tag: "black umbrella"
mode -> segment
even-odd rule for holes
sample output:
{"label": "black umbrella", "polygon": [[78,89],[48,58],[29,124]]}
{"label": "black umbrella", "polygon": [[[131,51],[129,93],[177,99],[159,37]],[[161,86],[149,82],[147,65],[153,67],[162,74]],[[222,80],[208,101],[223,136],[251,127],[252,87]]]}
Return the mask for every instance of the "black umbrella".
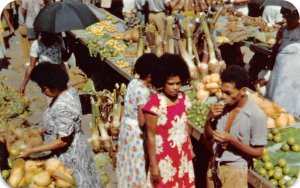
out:
{"label": "black umbrella", "polygon": [[56,2],[49,5],[42,9],[36,18],[34,22],[34,27],[36,31],[43,32],[48,32],[55,33],[73,30],[78,29],[84,29],[89,26],[99,21],[95,14],[84,4],[78,1],[73,0],[73,1]]}

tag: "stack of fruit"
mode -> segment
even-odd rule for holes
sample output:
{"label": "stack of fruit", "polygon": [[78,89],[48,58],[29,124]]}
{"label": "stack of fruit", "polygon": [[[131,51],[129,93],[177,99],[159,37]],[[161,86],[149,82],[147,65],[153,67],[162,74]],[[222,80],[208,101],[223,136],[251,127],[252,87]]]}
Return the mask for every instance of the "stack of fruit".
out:
{"label": "stack of fruit", "polygon": [[264,150],[263,156],[258,160],[254,160],[254,165],[256,172],[269,181],[273,185],[276,187],[286,187],[290,186],[294,183],[298,176],[300,167],[299,165],[300,149],[300,140],[299,136],[300,132],[300,129],[295,127],[291,127],[289,128],[281,129],[275,128],[269,130],[268,135],[268,144]]}
{"label": "stack of fruit", "polygon": [[207,118],[208,113],[210,108],[211,103],[212,102],[208,101],[203,102],[197,99],[196,94],[196,90],[194,89],[189,89],[191,90],[186,90],[185,92],[188,96],[191,101],[192,105],[188,112],[188,119],[192,126],[202,129],[203,128]]}
{"label": "stack of fruit", "polygon": [[293,125],[295,124],[295,120],[294,116],[286,112],[286,110],[280,106],[264,98],[257,93],[252,93],[248,92],[251,97],[257,104],[266,114],[268,116],[267,127],[270,128],[281,128]]}

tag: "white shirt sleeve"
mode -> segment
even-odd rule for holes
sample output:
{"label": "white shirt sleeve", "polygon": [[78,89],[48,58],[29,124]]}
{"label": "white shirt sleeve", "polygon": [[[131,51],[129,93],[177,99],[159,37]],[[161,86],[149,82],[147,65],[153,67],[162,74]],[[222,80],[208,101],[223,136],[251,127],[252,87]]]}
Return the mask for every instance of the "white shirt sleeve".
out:
{"label": "white shirt sleeve", "polygon": [[31,47],[30,54],[31,57],[38,58],[38,40],[36,40],[32,43]]}

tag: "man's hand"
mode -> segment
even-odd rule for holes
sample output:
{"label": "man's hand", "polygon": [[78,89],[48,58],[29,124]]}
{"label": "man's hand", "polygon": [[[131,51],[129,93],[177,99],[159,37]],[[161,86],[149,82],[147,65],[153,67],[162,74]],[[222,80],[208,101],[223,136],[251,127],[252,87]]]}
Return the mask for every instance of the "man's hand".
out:
{"label": "man's hand", "polygon": [[216,130],[217,131],[213,131],[213,136],[215,140],[221,143],[229,143],[233,141],[234,137],[229,134],[228,132]]}
{"label": "man's hand", "polygon": [[219,103],[216,103],[212,104],[210,109],[209,116],[210,119],[220,116],[223,112],[224,106],[224,104]]}

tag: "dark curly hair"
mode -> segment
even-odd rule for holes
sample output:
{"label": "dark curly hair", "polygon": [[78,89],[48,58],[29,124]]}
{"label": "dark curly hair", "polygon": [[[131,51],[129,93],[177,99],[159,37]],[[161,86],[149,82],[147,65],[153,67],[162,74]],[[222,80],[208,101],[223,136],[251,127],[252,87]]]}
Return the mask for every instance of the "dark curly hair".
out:
{"label": "dark curly hair", "polygon": [[188,84],[190,80],[190,74],[187,66],[186,63],[180,55],[166,53],[159,58],[159,61],[157,65],[153,74],[152,81],[153,86],[154,86],[159,89],[160,88],[164,87],[169,77],[178,76],[179,76],[182,84]]}
{"label": "dark curly hair", "polygon": [[241,66],[237,65],[232,65],[227,68],[221,73],[221,80],[223,84],[225,82],[234,83],[236,88],[239,89],[243,88],[244,87],[249,87],[249,77],[247,72],[245,68]]}
{"label": "dark curly hair", "polygon": [[140,79],[144,79],[147,78],[148,75],[152,75],[154,68],[158,61],[158,57],[155,54],[151,53],[146,53],[144,54],[138,58],[134,66],[134,68],[133,72],[138,74],[140,77]]}
{"label": "dark curly hair", "polygon": [[50,89],[54,89],[63,90],[67,88],[67,84],[69,80],[68,74],[67,73],[65,69],[63,69],[61,65],[53,64],[52,64],[48,62],[42,62],[44,63],[40,63],[36,66],[33,69],[30,76],[30,79],[38,84],[40,88],[44,87],[48,87]]}

